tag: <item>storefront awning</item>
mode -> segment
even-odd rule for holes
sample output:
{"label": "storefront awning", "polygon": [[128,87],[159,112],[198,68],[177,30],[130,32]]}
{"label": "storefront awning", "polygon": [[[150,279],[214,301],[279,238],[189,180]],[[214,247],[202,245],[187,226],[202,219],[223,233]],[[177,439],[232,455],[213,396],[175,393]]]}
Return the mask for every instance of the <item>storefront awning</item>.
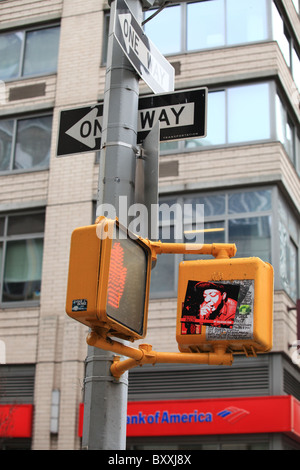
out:
{"label": "storefront awning", "polygon": [[[159,401],[143,401],[129,402],[127,412],[127,437],[142,436],[172,436],[195,435],[251,434],[262,433],[283,433],[295,439],[300,441],[300,402],[292,396],[286,395],[282,396],[246,397],[202,400],[204,399]],[[81,404],[79,412],[79,436],[82,436],[83,422],[83,405]]]}
{"label": "storefront awning", "polygon": [[0,438],[30,438],[32,435],[33,411],[33,405],[29,404],[7,404],[3,405],[0,405]]}

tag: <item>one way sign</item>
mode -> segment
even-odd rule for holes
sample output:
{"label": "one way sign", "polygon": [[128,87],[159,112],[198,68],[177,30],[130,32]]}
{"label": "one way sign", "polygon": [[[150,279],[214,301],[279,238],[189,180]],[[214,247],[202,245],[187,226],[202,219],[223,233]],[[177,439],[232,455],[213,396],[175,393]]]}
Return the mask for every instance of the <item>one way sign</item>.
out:
{"label": "one way sign", "polygon": [[125,54],[142,79],[147,83],[154,93],[160,93],[174,91],[174,68],[158,50],[146,35],[130,10],[125,0],[116,0],[112,8],[116,8],[116,12],[114,12],[114,35]]}
{"label": "one way sign", "polygon": [[[137,143],[141,144],[158,121],[160,122],[160,142],[167,141],[188,139],[206,137],[207,88],[200,88],[180,91],[173,93],[150,95],[139,98],[137,131]],[[61,156],[101,150],[102,121],[103,113],[103,104],[98,104],[93,106],[60,111],[59,134],[57,148],[57,157]]]}
{"label": "one way sign", "polygon": [[72,154],[82,153],[99,150],[101,146],[102,125],[103,111],[103,104],[99,104],[89,107],[77,108],[61,111],[60,116],[59,131],[57,149],[57,157]]}
{"label": "one way sign", "polygon": [[159,94],[140,97],[139,102],[138,127],[138,143],[141,143],[146,137],[157,121],[160,121],[160,142],[167,141],[188,139],[206,137],[207,97],[208,90],[205,86],[203,88],[178,91],[174,93]]}

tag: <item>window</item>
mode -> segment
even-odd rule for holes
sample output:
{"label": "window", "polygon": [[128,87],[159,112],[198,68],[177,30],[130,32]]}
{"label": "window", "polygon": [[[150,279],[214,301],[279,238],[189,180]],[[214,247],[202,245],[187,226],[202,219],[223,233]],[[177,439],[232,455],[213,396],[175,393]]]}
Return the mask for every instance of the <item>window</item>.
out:
{"label": "window", "polygon": [[228,133],[228,142],[231,143],[266,139],[270,139],[270,123],[269,100],[269,87],[267,83],[236,87],[228,89],[228,107],[227,111]]}
{"label": "window", "polygon": [[271,118],[270,105],[271,83],[259,83],[255,84],[232,87],[222,90],[208,92],[207,117],[207,136],[204,138],[187,140],[181,142],[161,143],[161,151],[191,149],[216,145],[225,145],[244,142],[266,140],[271,138]]}
{"label": "window", "polygon": [[272,15],[273,35],[274,39],[278,42],[280,48],[287,63],[290,67],[290,38],[282,18],[275,4],[272,2]]}
{"label": "window", "polygon": [[203,139],[199,139],[190,141],[186,141],[186,147],[189,147],[194,144],[207,145],[215,145],[224,144],[226,141],[226,91],[217,91],[215,92],[211,92],[208,94],[207,115],[207,137]]}
{"label": "window", "polygon": [[[146,35],[150,38],[163,55],[176,54],[237,45],[272,40],[277,41],[296,84],[299,89],[300,65],[299,61],[300,53],[297,42],[292,37],[289,31],[289,27],[284,21],[274,1],[270,4],[270,0],[204,0],[190,3],[186,2],[166,7],[144,25]],[[106,62],[108,28],[109,14],[105,14],[102,59],[102,64]],[[157,10],[148,10],[145,14],[145,20],[149,19]],[[298,13],[299,13],[299,0],[292,0]],[[168,35],[164,34],[167,29]]]}
{"label": "window", "polygon": [[[261,41],[268,39],[268,25],[267,4],[266,0],[248,0],[244,2],[237,0],[205,0],[200,2],[184,3],[166,8],[155,17],[145,24],[145,31],[148,36],[163,54],[173,54],[190,51]],[[167,38],[164,32],[167,27],[170,31],[169,24],[172,24],[171,36]],[[148,11],[145,15],[147,19],[154,12]]]}
{"label": "window", "polygon": [[58,49],[60,28],[58,26],[48,28],[31,30],[25,30],[13,32],[9,32],[0,34],[0,53],[1,57],[0,68],[0,79],[5,80],[16,79],[22,77],[55,73],[57,69]]}
{"label": "window", "polygon": [[272,6],[272,17],[273,39],[277,41],[287,65],[290,68],[293,78],[298,89],[300,91],[299,75],[300,69],[300,65],[299,54],[295,47],[295,42],[292,37],[275,3],[273,1]]}
{"label": "window", "polygon": [[27,301],[38,301],[40,296],[42,264],[44,227],[44,222],[45,216],[44,212],[33,212],[31,213],[17,213],[0,216],[0,301],[5,304],[10,304],[14,302]]}
{"label": "window", "polygon": [[278,139],[283,145],[289,157],[296,169],[298,164],[297,159],[299,159],[299,151],[297,139],[297,130],[282,101],[278,95],[276,95],[276,134]]}
{"label": "window", "polygon": [[298,281],[299,283],[298,272],[299,267],[298,260],[299,232],[299,227],[294,217],[289,208],[283,199],[279,197],[278,206],[278,214],[279,212],[278,223],[279,249],[279,286],[285,290],[290,296],[295,303],[298,296]]}
{"label": "window", "polygon": [[298,174],[300,178],[300,131],[296,136],[295,148],[296,160],[296,169],[298,173]]}
{"label": "window", "polygon": [[[174,198],[160,201],[160,228],[159,239],[166,242],[205,243],[235,243],[237,247],[237,258],[256,256],[273,265],[274,269],[275,290],[284,290],[295,302],[299,296],[299,224],[286,202],[276,188],[253,188],[253,190],[220,192]],[[175,297],[177,293],[177,285],[178,265],[181,260],[202,259],[213,258],[207,255],[177,255],[164,254],[158,256],[156,265],[151,274],[151,298],[168,297]]]}
{"label": "window", "polygon": [[193,50],[217,47],[221,46],[225,44],[225,5],[223,0],[215,0],[206,2],[187,4],[187,50]]}
{"label": "window", "polygon": [[292,0],[293,3],[298,14],[300,13],[300,4],[299,0]]}
{"label": "window", "polygon": [[[155,38],[154,44],[162,54],[168,54],[180,52],[182,47],[181,42],[181,7],[177,5],[170,8],[166,8],[159,13],[156,17],[145,24],[145,32],[150,39]],[[149,11],[145,13],[145,18],[149,18],[153,13],[153,11]],[[169,34],[165,34],[167,30]]]}
{"label": "window", "polygon": [[292,74],[296,85],[300,93],[300,60],[299,55],[295,48],[293,46],[292,53]]}
{"label": "window", "polygon": [[44,116],[30,117],[22,119],[14,119],[0,120],[0,171],[24,170],[46,168],[49,166],[52,125],[52,116],[46,115]]}
{"label": "window", "polygon": [[[200,2],[188,3],[167,7],[145,24],[145,31],[147,35],[159,49],[162,54],[175,54],[221,47],[264,41],[273,39],[277,41],[288,66],[299,89],[299,54],[298,46],[289,31],[289,27],[283,19],[274,1],[271,6],[272,10],[269,16],[269,0],[249,0],[245,1],[235,0],[204,0]],[[295,7],[299,14],[299,0],[293,0]],[[149,11],[145,13],[146,20],[152,15],[154,11]],[[167,28],[168,35],[163,34]],[[173,24],[170,30],[169,24]]]}
{"label": "window", "polygon": [[271,249],[270,245],[271,235],[271,216],[250,217],[234,219],[228,220],[228,237],[230,243],[236,243],[238,248],[237,257],[245,257],[256,256],[266,261],[270,261],[271,255]]}
{"label": "window", "polygon": [[[236,191],[187,197],[170,200],[163,200],[160,204],[160,230],[159,239],[166,242],[211,243],[235,243],[237,247],[236,257],[258,256],[265,261],[271,262],[272,204],[272,189],[256,189],[247,191]],[[200,255],[166,255],[158,255],[157,266],[152,270],[151,289],[151,297],[170,296],[175,296],[177,288],[177,271],[179,260],[199,259]],[[162,210],[164,204],[166,209]]]}
{"label": "window", "polygon": [[297,124],[288,111],[284,102],[276,91],[276,85],[271,82],[229,87],[222,90],[212,90],[208,93],[207,116],[207,136],[204,138],[165,142],[160,144],[161,154],[198,150],[212,146],[220,145],[225,146],[252,142],[281,141],[291,161],[299,174],[300,170],[300,139]]}
{"label": "window", "polygon": [[247,0],[247,2],[242,2],[238,0],[227,0],[226,5],[227,43],[232,45],[242,43],[246,43],[267,40],[267,5],[265,0]]}

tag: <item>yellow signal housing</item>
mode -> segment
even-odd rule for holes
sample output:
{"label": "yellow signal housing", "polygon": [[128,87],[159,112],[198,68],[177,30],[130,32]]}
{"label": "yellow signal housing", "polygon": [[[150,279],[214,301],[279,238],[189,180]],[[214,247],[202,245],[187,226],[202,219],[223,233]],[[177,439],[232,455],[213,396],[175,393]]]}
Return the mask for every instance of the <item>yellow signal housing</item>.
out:
{"label": "yellow signal housing", "polygon": [[66,302],[66,313],[72,318],[105,335],[112,336],[132,341],[143,338],[146,336],[151,269],[152,261],[151,249],[148,244],[119,224],[118,220],[111,220],[103,217],[94,225],[78,228],[73,231],[71,238],[68,280]]}
{"label": "yellow signal housing", "polygon": [[218,345],[235,354],[245,354],[250,356],[267,352],[272,348],[273,334],[273,267],[260,259],[254,258],[218,258],[206,260],[184,261],[179,265],[178,294],[176,332],[176,338],[180,352],[211,352]]}

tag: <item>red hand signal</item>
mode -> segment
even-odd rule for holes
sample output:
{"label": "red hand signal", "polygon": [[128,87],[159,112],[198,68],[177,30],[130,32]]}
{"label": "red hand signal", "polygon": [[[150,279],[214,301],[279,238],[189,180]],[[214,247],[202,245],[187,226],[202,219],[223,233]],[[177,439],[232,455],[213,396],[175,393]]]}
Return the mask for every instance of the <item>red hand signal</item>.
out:
{"label": "red hand signal", "polygon": [[124,251],[120,243],[121,242],[115,242],[112,248],[111,253],[110,266],[108,284],[108,294],[107,301],[109,305],[115,308],[119,308],[119,304],[123,294],[126,278],[127,272],[127,268],[123,266],[124,258]]}

